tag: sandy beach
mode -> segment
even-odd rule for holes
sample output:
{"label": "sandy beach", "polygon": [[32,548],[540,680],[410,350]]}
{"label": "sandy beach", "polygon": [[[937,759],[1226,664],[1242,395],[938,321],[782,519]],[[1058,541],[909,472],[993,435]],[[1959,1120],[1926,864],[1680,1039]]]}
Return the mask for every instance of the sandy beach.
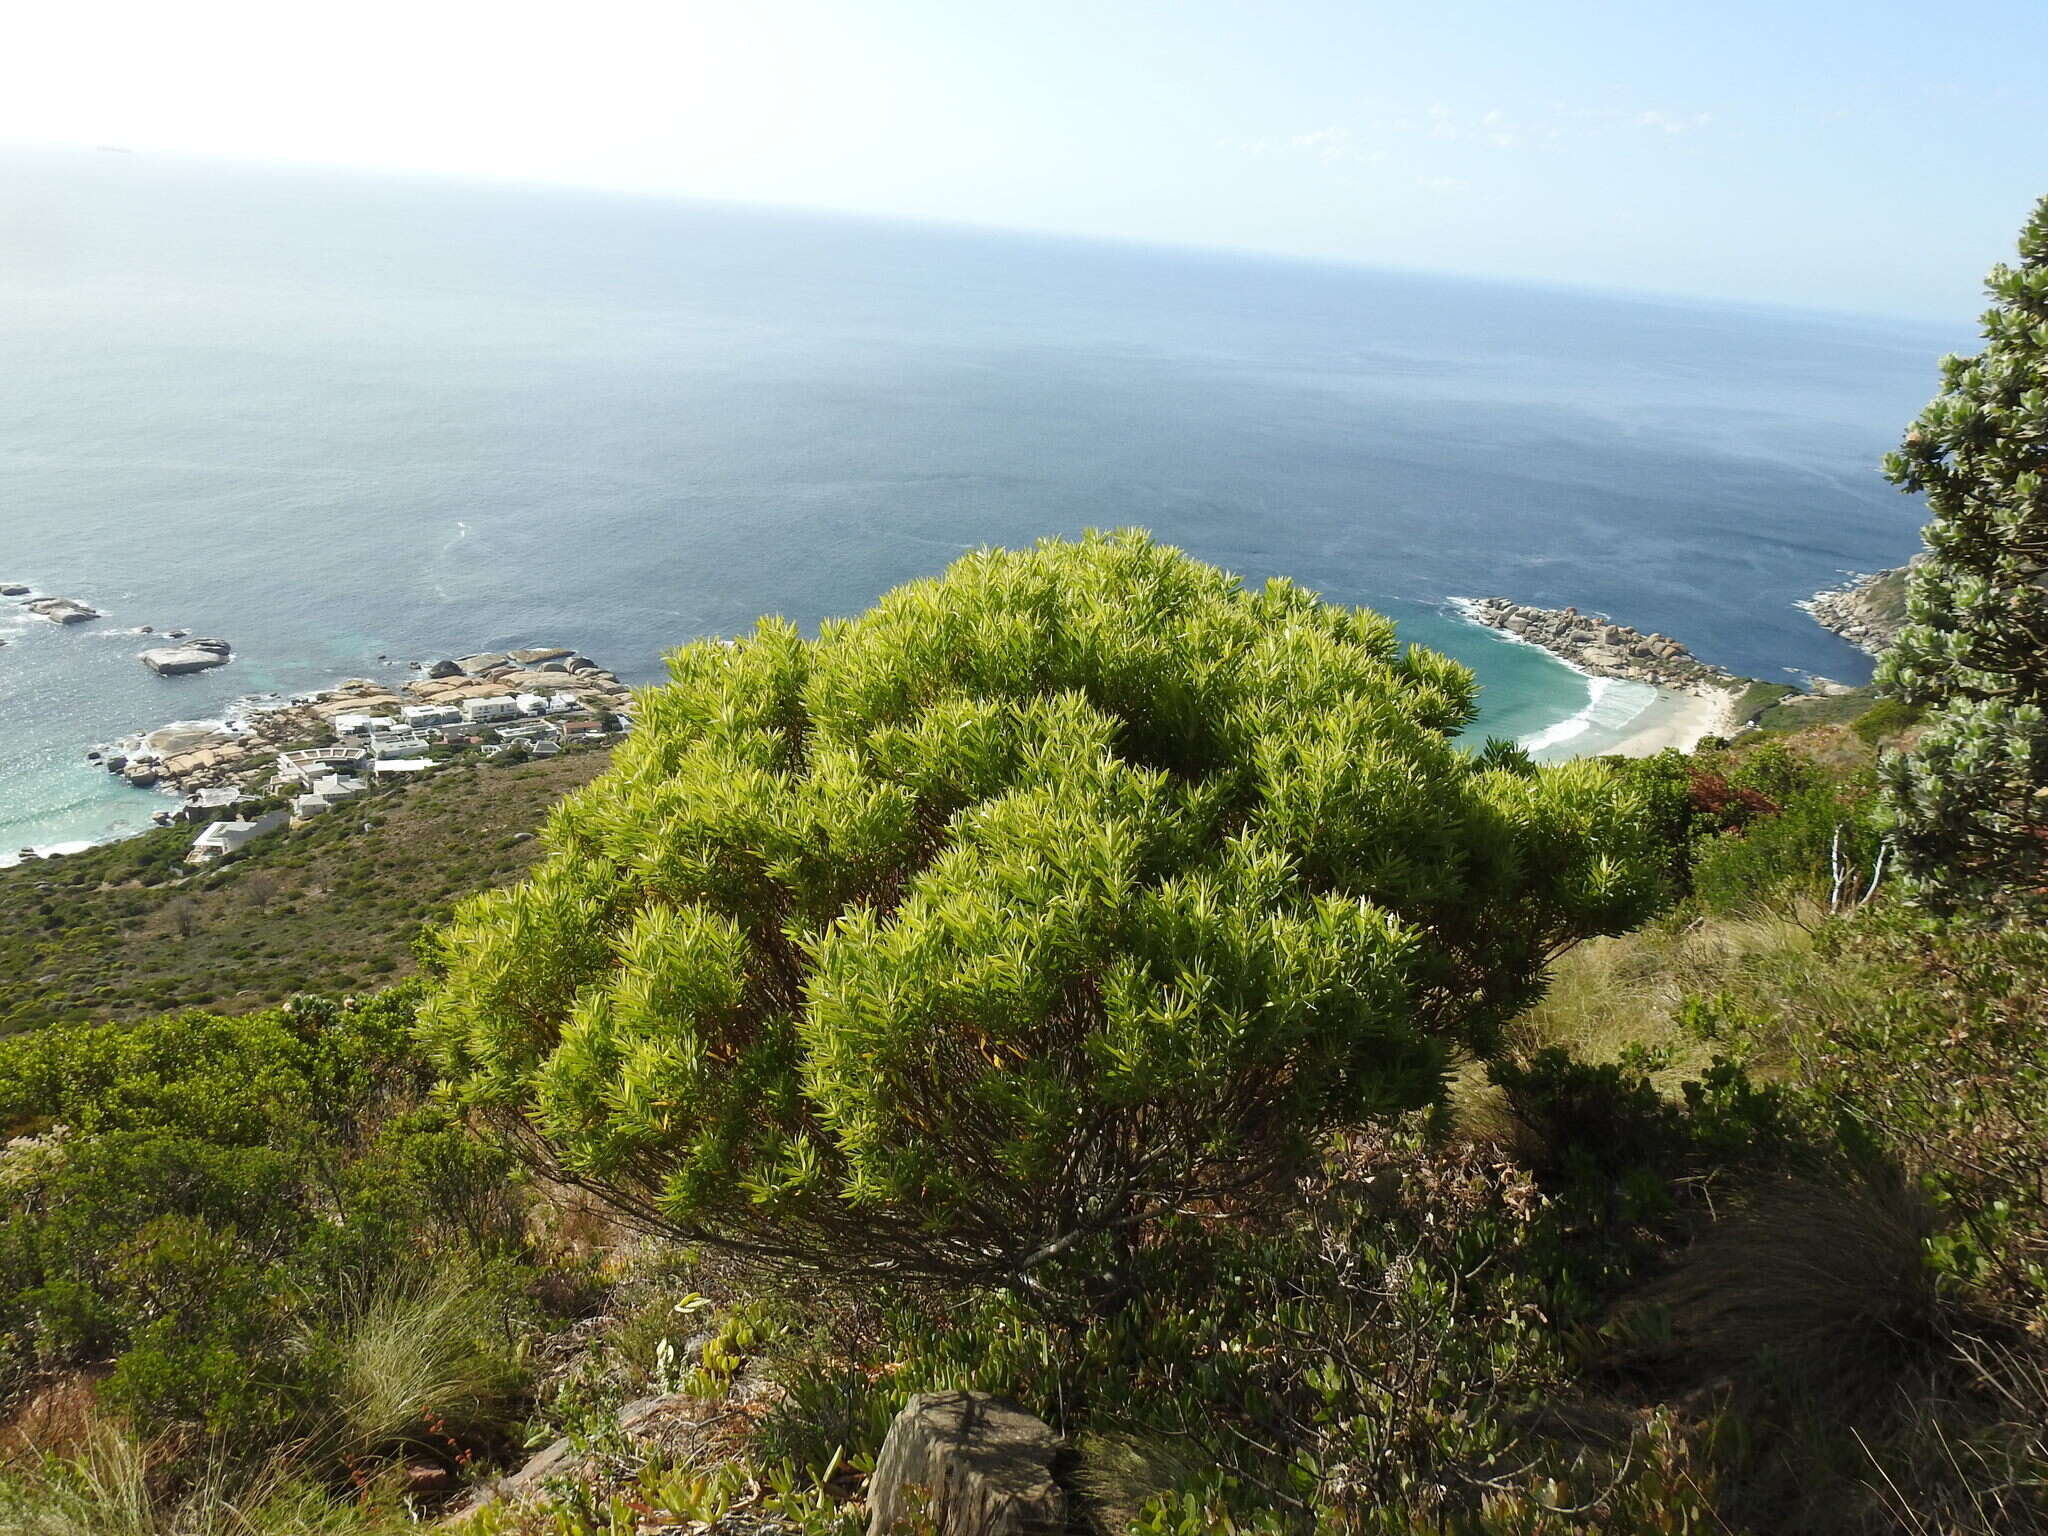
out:
{"label": "sandy beach", "polygon": [[1603,749],[1603,755],[1650,756],[1669,748],[1688,751],[1702,738],[1709,735],[1732,736],[1737,726],[1732,714],[1736,693],[1720,691],[1700,694],[1660,688],[1658,699],[1631,722],[1624,737]]}

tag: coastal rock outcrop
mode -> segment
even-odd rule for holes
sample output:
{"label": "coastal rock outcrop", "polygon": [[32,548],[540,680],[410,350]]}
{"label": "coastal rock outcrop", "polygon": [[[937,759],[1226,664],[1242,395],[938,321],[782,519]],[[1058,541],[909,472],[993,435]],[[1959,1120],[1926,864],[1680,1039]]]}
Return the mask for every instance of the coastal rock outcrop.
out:
{"label": "coastal rock outcrop", "polygon": [[62,626],[90,621],[103,616],[100,611],[87,604],[73,599],[54,597],[31,600],[25,606],[32,612]]}
{"label": "coastal rock outcrop", "polygon": [[0,597],[18,598],[28,596],[33,589],[25,584],[8,582],[0,584]]}
{"label": "coastal rock outcrop", "polygon": [[1641,682],[1698,694],[1726,691],[1746,681],[1724,669],[1699,660],[1681,642],[1659,633],[1645,634],[1601,616],[1581,613],[1577,608],[1546,609],[1517,604],[1497,596],[1465,601],[1458,605],[1468,617],[1539,646],[1591,675]]}
{"label": "coastal rock outcrop", "polygon": [[227,641],[209,638],[196,638],[175,646],[153,648],[142,652],[140,658],[149,669],[161,676],[176,676],[200,672],[225,665],[232,659],[232,648]]}
{"label": "coastal rock outcrop", "polygon": [[1880,654],[1892,644],[1907,617],[1908,588],[1911,571],[1925,560],[1925,553],[1916,556],[1904,566],[1855,577],[1846,585],[1820,592],[1801,605],[1818,623],[1870,655]]}

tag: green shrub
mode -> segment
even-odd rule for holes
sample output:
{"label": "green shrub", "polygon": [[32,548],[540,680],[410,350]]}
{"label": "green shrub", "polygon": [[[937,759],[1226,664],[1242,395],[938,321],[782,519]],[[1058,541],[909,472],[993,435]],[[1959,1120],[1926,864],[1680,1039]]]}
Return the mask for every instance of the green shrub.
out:
{"label": "green shrub", "polygon": [[1652,907],[1660,886],[1640,800],[1600,763],[1488,765],[1450,743],[1475,708],[1471,675],[1440,656],[1396,645],[1391,623],[1276,581],[1257,591],[1135,533],[976,554],[806,642],[787,624],[680,650],[608,779],[564,803],[549,826],[553,855],[525,887],[470,899],[440,941],[443,982],[423,1018],[434,1051],[469,1102],[542,1135],[567,1174],[671,1232],[847,1280],[925,1275],[1106,1292],[1144,1225],[1177,1206],[1253,1189],[1303,1162],[1321,1129],[1432,1102],[1455,1048],[1489,1050],[1501,1026],[1538,994],[1543,959],[1582,936],[1628,926]]}
{"label": "green shrub", "polygon": [[1741,829],[1702,841],[1694,858],[1693,887],[1699,906],[1710,912],[1736,912],[1805,897],[1825,903],[1837,895],[1845,904],[1866,893],[1880,874],[1877,861],[1883,838],[1869,791],[1842,792],[1828,785],[1791,792],[1772,814],[1758,816]]}
{"label": "green shrub", "polygon": [[476,1443],[513,1384],[506,1361],[530,1255],[508,1156],[468,1137],[446,1106],[425,1101],[432,1082],[411,1045],[414,994],[403,990],[341,1006],[312,1000],[237,1019],[190,1013],[129,1026],[54,1026],[0,1045],[0,1127],[30,1133],[0,1154],[0,1388],[71,1367],[104,1369],[101,1397],[142,1435],[176,1445],[189,1467],[224,1459],[252,1465],[286,1444],[323,1446],[329,1456],[385,1449],[400,1436],[392,1418],[436,1422]]}
{"label": "green shrub", "polygon": [[1919,722],[1925,711],[1898,698],[1886,697],[1880,699],[1855,719],[1852,729],[1865,741],[1873,744],[1898,735]]}
{"label": "green shrub", "polygon": [[1883,763],[1886,797],[1905,875],[1920,897],[1940,911],[1988,909],[2041,913],[2048,905],[2048,653],[2043,644],[2042,548],[2048,533],[2048,482],[2043,481],[2040,447],[2048,416],[2048,200],[2038,201],[2020,235],[2018,264],[1995,266],[1985,282],[1991,305],[1982,316],[1984,349],[1975,356],[1948,355],[1941,363],[1942,387],[1885,462],[1885,474],[1901,491],[1924,497],[1931,519],[1924,532],[1929,551],[1907,576],[1907,620],[1880,661],[1876,684],[1884,693],[1927,710],[1927,724],[1912,754],[1888,754]]}

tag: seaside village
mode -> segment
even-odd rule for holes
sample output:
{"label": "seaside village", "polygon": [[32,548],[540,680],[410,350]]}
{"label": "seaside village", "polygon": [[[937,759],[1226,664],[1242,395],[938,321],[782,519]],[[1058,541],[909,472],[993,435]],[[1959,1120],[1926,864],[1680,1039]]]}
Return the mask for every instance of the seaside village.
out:
{"label": "seaside village", "polygon": [[549,757],[581,743],[600,743],[632,730],[632,693],[615,675],[567,648],[536,648],[416,665],[422,675],[393,689],[370,679],[351,679],[321,694],[256,709],[219,725],[163,728],[104,758],[105,766],[141,786],[167,786],[184,792],[180,805],[157,814],[160,822],[202,823],[186,859],[195,866],[216,863],[270,833],[304,824],[379,786],[415,779],[469,752],[487,761]]}

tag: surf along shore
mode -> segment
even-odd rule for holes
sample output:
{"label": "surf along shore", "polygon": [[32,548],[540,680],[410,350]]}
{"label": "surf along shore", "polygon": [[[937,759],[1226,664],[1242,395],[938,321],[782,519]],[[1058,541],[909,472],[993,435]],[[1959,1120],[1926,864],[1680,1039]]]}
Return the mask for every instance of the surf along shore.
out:
{"label": "surf along shore", "polygon": [[1659,633],[1645,634],[1600,615],[1584,614],[1575,607],[1545,610],[1498,597],[1451,599],[1450,607],[1469,620],[1543,650],[1585,676],[1649,686],[1657,695],[1621,728],[1624,734],[1600,748],[1602,755],[1649,756],[1671,747],[1686,752],[1709,736],[1731,737],[1747,724],[1740,705],[1755,681],[1698,659],[1681,642]]}

